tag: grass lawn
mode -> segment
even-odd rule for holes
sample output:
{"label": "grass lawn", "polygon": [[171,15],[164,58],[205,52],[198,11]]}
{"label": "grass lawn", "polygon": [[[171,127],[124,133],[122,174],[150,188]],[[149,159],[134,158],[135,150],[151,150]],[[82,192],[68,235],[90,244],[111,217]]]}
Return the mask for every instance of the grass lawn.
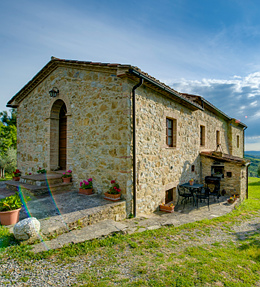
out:
{"label": "grass lawn", "polygon": [[7,174],[6,173],[5,178],[0,178],[0,182],[1,181],[11,180],[12,179],[12,175]]}
{"label": "grass lawn", "polygon": [[[87,266],[84,272],[77,276],[78,282],[75,286],[205,286],[260,286],[260,238],[259,234],[260,228],[260,178],[250,178],[249,185],[249,199],[245,201],[235,210],[230,214],[218,218],[188,224],[178,227],[166,227],[155,230],[129,235],[116,235],[100,240],[71,245],[55,251],[46,252],[36,255],[29,252],[29,247],[17,244],[4,228],[0,226],[0,231],[2,251],[0,259],[4,261],[13,258],[19,258],[20,262],[28,265],[28,260],[32,260],[31,264],[40,259],[44,258],[54,264],[77,262],[77,260],[84,258]],[[13,245],[7,248],[9,244]]]}

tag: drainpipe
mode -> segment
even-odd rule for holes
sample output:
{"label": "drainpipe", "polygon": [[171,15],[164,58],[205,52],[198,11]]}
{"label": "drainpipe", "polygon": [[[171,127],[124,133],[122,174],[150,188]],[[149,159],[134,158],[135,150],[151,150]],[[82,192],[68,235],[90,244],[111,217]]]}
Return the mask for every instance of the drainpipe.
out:
{"label": "drainpipe", "polygon": [[140,78],[140,79],[139,83],[135,85],[132,89],[132,111],[133,129],[133,207],[134,217],[136,217],[136,122],[135,103],[135,90],[143,84],[143,78]]}
{"label": "drainpipe", "polygon": [[[246,165],[246,199],[248,199],[248,171],[250,163]],[[243,157],[245,157],[245,131],[247,128],[246,126],[243,130]]]}
{"label": "drainpipe", "polygon": [[245,153],[244,155],[245,151],[245,130],[248,128],[246,127],[244,128],[243,129],[243,157],[245,157]]}

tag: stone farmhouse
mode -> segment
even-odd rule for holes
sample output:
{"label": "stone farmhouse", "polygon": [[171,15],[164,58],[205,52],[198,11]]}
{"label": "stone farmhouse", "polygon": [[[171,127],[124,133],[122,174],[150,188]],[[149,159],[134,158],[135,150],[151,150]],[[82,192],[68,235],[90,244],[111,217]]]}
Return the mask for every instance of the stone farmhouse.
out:
{"label": "stone farmhouse", "polygon": [[17,130],[18,136],[17,151],[18,168],[24,173],[35,173],[40,166],[49,172],[59,170],[73,170],[73,184],[76,189],[82,180],[92,177],[95,193],[102,194],[108,190],[112,179],[118,182],[122,191],[122,197],[126,202],[126,212],[137,215],[150,213],[158,209],[159,204],[177,199],[177,184],[188,182],[191,178],[203,184],[205,177],[221,173],[221,188],[229,194],[238,193],[243,200],[247,195],[247,163],[243,158],[245,125],[237,120],[231,118],[200,96],[180,93],[131,65],[112,64],[59,59],[53,57],[8,103],[8,107],[17,108]]}

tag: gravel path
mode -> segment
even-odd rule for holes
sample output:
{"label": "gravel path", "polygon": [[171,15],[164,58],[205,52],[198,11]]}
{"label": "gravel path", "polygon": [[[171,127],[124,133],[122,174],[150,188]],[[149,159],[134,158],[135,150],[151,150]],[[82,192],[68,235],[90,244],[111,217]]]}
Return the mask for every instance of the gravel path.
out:
{"label": "gravel path", "polygon": [[[77,282],[77,275],[81,274],[87,268],[101,259],[98,255],[91,258],[83,256],[75,258],[69,263],[65,263],[61,264],[55,260],[55,258],[46,260],[28,261],[20,263],[15,260],[11,259],[5,262],[0,262],[0,286],[71,286]],[[181,241],[187,239],[192,235],[195,240],[186,240],[185,245],[181,244],[177,245],[179,251],[189,246],[196,246],[206,244],[213,244],[216,242],[232,241],[236,242],[239,240],[244,239],[256,232],[260,232],[260,213],[255,216],[234,225],[230,226],[230,230],[227,229],[223,231],[223,228],[219,227],[212,227],[206,232],[197,232],[197,230],[189,231],[190,232],[183,230],[180,234],[173,236],[172,240]],[[127,252],[131,252],[131,250],[124,250]],[[121,256],[119,253],[117,257]]]}

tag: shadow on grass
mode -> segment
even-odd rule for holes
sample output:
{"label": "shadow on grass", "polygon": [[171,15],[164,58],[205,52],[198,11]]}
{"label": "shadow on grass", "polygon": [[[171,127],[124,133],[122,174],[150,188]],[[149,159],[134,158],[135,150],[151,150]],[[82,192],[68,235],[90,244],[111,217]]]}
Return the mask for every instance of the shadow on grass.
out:
{"label": "shadow on grass", "polygon": [[19,242],[15,239],[13,234],[9,233],[3,226],[0,226],[0,251],[1,251],[7,247],[19,245]]}
{"label": "shadow on grass", "polygon": [[259,181],[249,183],[248,186],[260,186],[260,178]]}
{"label": "shadow on grass", "polygon": [[253,259],[259,262],[260,262],[260,223],[256,223],[251,225],[253,228],[249,230],[242,232],[238,232],[234,234],[238,237],[237,238],[241,243],[242,244],[238,247],[238,251],[245,252]]}

